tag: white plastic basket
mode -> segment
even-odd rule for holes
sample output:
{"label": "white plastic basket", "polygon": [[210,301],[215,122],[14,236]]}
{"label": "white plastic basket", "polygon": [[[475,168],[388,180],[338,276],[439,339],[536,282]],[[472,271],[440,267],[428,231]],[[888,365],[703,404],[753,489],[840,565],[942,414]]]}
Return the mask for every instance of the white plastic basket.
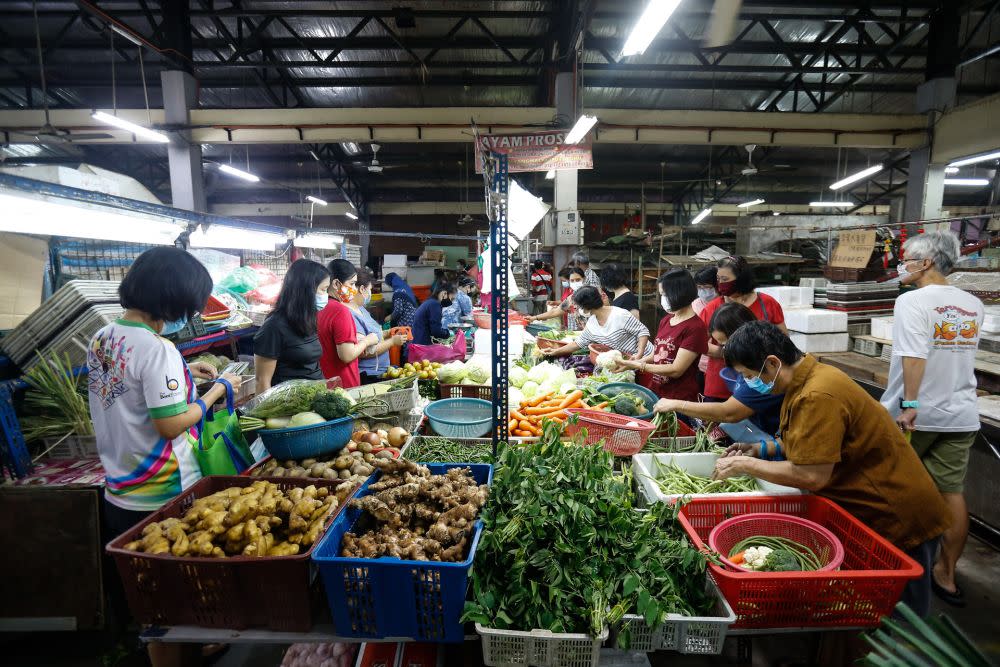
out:
{"label": "white plastic basket", "polygon": [[419,390],[417,381],[413,381],[411,387],[383,393],[378,393],[378,387],[389,385],[389,382],[375,383],[356,387],[346,390],[355,400],[365,397],[374,396],[388,404],[387,409],[374,408],[370,413],[373,417],[389,413],[403,413],[410,412],[417,404],[419,400]]}
{"label": "white plastic basket", "polygon": [[630,635],[630,651],[650,652],[662,650],[677,651],[684,654],[716,655],[721,653],[729,626],[736,621],[736,615],[713,581],[706,576],[706,587],[716,600],[714,615],[703,617],[692,617],[669,613],[667,620],[658,627],[650,628],[642,617],[637,615],[625,615],[618,628],[618,632],[628,631]]}
{"label": "white plastic basket", "polygon": [[74,459],[97,458],[98,453],[95,435],[87,436],[72,435],[65,437],[43,438],[42,442],[48,458],[55,459]]}
{"label": "white plastic basket", "polygon": [[[675,464],[691,474],[706,477],[711,477],[717,459],[721,455],[714,453],[640,454],[632,456],[632,472],[640,494],[645,503],[666,502],[675,502],[682,494],[663,494],[654,482],[655,472],[653,457],[662,465]],[[689,494],[688,498],[714,498],[722,496],[742,497],[772,495],[797,495],[802,493],[799,489],[775,484],[757,479],[759,491],[718,494]]]}
{"label": "white plastic basket", "polygon": [[539,629],[527,631],[497,630],[485,627],[477,623],[475,627],[482,640],[483,662],[489,667],[598,667],[600,660],[600,650],[609,633],[606,627],[600,636],[594,637],[584,634],[561,634]]}

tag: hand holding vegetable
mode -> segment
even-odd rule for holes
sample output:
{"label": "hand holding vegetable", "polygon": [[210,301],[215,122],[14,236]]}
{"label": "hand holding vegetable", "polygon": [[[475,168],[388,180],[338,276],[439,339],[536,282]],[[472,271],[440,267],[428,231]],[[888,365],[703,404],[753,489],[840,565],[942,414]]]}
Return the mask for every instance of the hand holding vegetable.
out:
{"label": "hand holding vegetable", "polygon": [[218,374],[217,369],[210,363],[203,361],[192,361],[188,363],[188,367],[194,377],[209,380],[214,380]]}
{"label": "hand holding vegetable", "polygon": [[755,443],[750,443],[740,442],[729,446],[722,455],[723,458],[738,456],[744,456],[759,457],[759,445]]}
{"label": "hand holding vegetable", "polygon": [[654,406],[654,413],[664,413],[677,412],[678,410],[680,401],[669,399],[660,399]]}
{"label": "hand holding vegetable", "polygon": [[740,456],[733,456],[729,457],[720,457],[716,462],[712,477],[715,481],[749,474],[745,464],[748,457]]}

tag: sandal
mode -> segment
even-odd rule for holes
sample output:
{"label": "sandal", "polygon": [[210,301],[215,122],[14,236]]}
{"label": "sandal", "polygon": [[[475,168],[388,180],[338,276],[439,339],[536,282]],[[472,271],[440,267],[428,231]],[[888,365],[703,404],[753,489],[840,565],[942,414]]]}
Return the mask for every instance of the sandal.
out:
{"label": "sandal", "polygon": [[950,605],[957,608],[963,608],[967,605],[962,588],[956,583],[956,591],[949,591],[938,584],[932,575],[931,579],[932,589],[935,595],[940,599]]}

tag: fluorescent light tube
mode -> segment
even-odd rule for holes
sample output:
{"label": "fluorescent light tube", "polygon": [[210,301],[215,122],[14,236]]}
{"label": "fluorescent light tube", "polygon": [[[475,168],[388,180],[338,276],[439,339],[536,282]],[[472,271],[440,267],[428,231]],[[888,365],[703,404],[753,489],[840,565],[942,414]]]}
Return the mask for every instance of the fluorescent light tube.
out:
{"label": "fluorescent light tube", "polygon": [[959,172],[961,168],[957,167],[949,166],[944,169],[944,173],[947,174],[954,174]]}
{"label": "fluorescent light tube", "polygon": [[319,161],[321,161],[320,160],[319,156],[312,150],[308,150],[309,154],[313,157],[314,160]]}
{"label": "fluorescent light tube", "polygon": [[352,201],[348,199],[347,202],[351,207],[352,209],[357,210],[357,209],[356,205]]}
{"label": "fluorescent light tube", "polygon": [[355,214],[349,211],[348,211],[344,213],[347,217],[353,220],[358,220],[358,216]]}
{"label": "fluorescent light tube", "polygon": [[137,37],[124,29],[113,23],[109,24],[111,30],[115,33],[123,37],[130,42],[138,46],[143,46],[143,42]]}
{"label": "fluorescent light tube", "polygon": [[352,142],[341,142],[341,146],[344,151],[349,154],[353,155],[360,154],[361,150],[360,146],[356,142],[350,141]]}
{"label": "fluorescent light tube", "polygon": [[952,162],[947,165],[950,167],[960,167],[986,161],[996,160],[1000,159],[1000,151],[994,151],[994,152],[963,158]]}
{"label": "fluorescent light tube", "polygon": [[699,224],[701,222],[712,213],[712,208],[704,208],[690,223],[693,225]]}
{"label": "fluorescent light tube", "polygon": [[209,228],[207,232],[200,226],[190,234],[190,247],[273,251],[276,246],[287,240],[285,236],[278,233],[213,224]]}
{"label": "fluorescent light tube", "polygon": [[765,200],[760,198],[738,204],[737,203],[737,207],[742,208],[748,208],[757,205],[765,203]]}
{"label": "fluorescent light tube", "polygon": [[334,249],[344,242],[344,237],[339,235],[312,233],[307,233],[296,237],[293,244],[297,247],[301,247],[319,249]]}
{"label": "fluorescent light tube", "polygon": [[819,208],[848,208],[854,206],[853,202],[843,201],[814,201],[809,204],[810,207]]}
{"label": "fluorescent light tube", "polygon": [[162,143],[169,143],[170,140],[168,136],[162,133],[136,124],[113,115],[100,111],[96,111],[91,114],[94,119],[130,132],[147,140]]}
{"label": "fluorescent light tube", "polygon": [[322,206],[327,206],[328,202],[312,195],[307,195],[306,198],[309,201],[315,204]]}
{"label": "fluorescent light tube", "polygon": [[251,182],[259,182],[260,178],[257,176],[248,172],[235,168],[227,164],[222,164],[217,168],[224,173]]}
{"label": "fluorescent light tube", "polygon": [[585,115],[581,115],[573,127],[564,139],[564,144],[570,145],[580,143],[589,132],[596,124],[598,120],[597,116]]}
{"label": "fluorescent light tube", "polygon": [[669,18],[680,4],[680,0],[650,0],[627,40],[620,55],[625,56],[638,55],[644,53]]}
{"label": "fluorescent light tube", "polygon": [[549,180],[553,180],[555,177],[555,170],[549,170],[545,175],[545,179]]}
{"label": "fluorescent light tube", "polygon": [[0,210],[4,211],[0,219],[0,231],[25,234],[59,236],[156,245],[172,245],[185,228],[171,220],[127,213],[110,207],[81,204],[7,194],[0,194]]}
{"label": "fluorescent light tube", "polygon": [[829,186],[831,190],[839,190],[851,184],[867,178],[879,172],[884,168],[882,164],[878,164],[846,177],[836,182]]}
{"label": "fluorescent light tube", "polygon": [[945,178],[943,182],[945,186],[962,186],[983,187],[989,185],[989,179],[983,178]]}

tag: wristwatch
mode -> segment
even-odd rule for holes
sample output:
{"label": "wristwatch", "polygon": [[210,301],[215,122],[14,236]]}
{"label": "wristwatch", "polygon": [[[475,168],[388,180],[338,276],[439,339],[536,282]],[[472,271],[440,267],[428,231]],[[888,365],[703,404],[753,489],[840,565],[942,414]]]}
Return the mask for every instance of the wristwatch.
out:
{"label": "wristwatch", "polygon": [[900,399],[899,404],[901,409],[919,409],[919,401],[917,400],[908,401],[906,400]]}

